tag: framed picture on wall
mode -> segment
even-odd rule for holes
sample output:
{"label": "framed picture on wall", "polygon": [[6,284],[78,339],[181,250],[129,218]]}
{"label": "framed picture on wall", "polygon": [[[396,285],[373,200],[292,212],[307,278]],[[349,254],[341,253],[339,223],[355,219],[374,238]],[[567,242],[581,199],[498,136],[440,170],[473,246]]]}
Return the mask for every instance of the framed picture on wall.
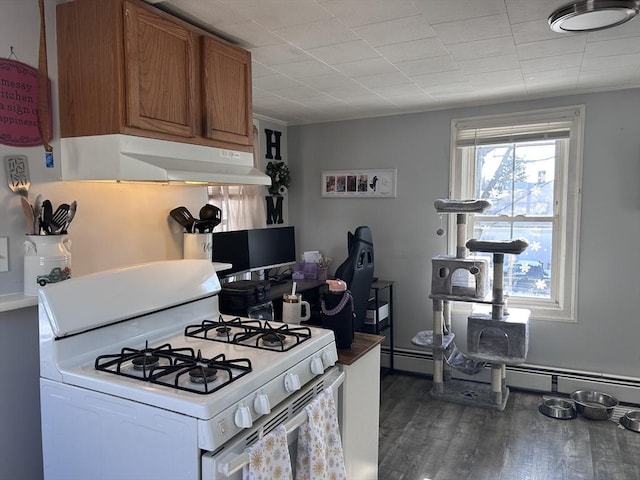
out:
{"label": "framed picture on wall", "polygon": [[321,196],[331,198],[359,198],[363,197],[380,198],[387,198],[396,197],[396,169],[372,169],[368,170],[339,170],[323,171],[321,178]]}

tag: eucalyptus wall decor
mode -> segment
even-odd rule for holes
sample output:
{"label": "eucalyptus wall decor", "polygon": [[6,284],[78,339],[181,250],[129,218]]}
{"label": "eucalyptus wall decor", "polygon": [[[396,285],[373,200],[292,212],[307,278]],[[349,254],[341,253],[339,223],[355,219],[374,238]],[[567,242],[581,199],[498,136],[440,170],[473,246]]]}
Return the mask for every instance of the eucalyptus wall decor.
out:
{"label": "eucalyptus wall decor", "polygon": [[267,164],[266,173],[271,179],[272,185],[267,189],[271,195],[266,197],[267,209],[267,224],[284,223],[283,218],[283,196],[287,194],[291,179],[288,167],[283,161],[271,161]]}

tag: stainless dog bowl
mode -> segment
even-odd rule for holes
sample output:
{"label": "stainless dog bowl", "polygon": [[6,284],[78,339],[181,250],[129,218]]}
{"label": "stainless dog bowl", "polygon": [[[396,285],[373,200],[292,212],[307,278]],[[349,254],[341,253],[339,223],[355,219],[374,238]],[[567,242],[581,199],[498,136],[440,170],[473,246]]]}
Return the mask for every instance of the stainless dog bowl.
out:
{"label": "stainless dog bowl", "polygon": [[601,392],[582,390],[571,392],[571,398],[574,402],[576,411],[586,418],[597,420],[607,420],[611,418],[615,406],[618,405],[618,400],[614,397],[608,394]]}
{"label": "stainless dog bowl", "polygon": [[540,413],[549,417],[557,419],[571,419],[576,418],[577,414],[571,401],[555,398],[551,398],[543,401],[538,408]]}
{"label": "stainless dog bowl", "polygon": [[628,429],[636,432],[640,432],[640,410],[631,410],[626,413],[621,417],[619,421],[621,425]]}

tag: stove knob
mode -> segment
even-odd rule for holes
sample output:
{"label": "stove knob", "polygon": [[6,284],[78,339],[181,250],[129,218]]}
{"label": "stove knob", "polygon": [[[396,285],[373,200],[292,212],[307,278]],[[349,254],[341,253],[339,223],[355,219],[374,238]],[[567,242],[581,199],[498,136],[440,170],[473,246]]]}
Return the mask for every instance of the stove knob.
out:
{"label": "stove knob", "polygon": [[331,349],[328,349],[322,352],[322,359],[323,363],[327,368],[334,365],[338,359],[335,351]]}
{"label": "stove knob", "polygon": [[324,373],[324,367],[322,359],[318,356],[314,356],[311,360],[311,372],[315,375],[320,375]]}
{"label": "stove knob", "polygon": [[265,415],[270,413],[271,411],[270,403],[267,394],[263,393],[258,393],[254,400],[254,409],[258,414]]}
{"label": "stove knob", "polygon": [[300,381],[298,375],[292,373],[288,373],[285,375],[284,384],[285,390],[289,393],[293,393],[301,388]]}
{"label": "stove knob", "polygon": [[240,428],[250,428],[252,425],[252,421],[250,409],[245,404],[241,404],[236,411],[234,419],[236,426]]}

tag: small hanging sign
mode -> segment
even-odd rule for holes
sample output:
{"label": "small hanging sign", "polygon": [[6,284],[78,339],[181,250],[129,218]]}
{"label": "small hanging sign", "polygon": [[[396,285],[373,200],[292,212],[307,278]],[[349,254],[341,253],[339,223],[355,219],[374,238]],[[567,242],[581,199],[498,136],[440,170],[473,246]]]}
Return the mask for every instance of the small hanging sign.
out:
{"label": "small hanging sign", "polygon": [[[15,60],[7,58],[0,58],[0,144],[17,147],[28,147],[42,145],[42,141],[38,127],[37,113],[38,89],[38,70],[30,66]],[[50,87],[46,90],[50,94]],[[52,132],[51,127],[47,131]]]}

